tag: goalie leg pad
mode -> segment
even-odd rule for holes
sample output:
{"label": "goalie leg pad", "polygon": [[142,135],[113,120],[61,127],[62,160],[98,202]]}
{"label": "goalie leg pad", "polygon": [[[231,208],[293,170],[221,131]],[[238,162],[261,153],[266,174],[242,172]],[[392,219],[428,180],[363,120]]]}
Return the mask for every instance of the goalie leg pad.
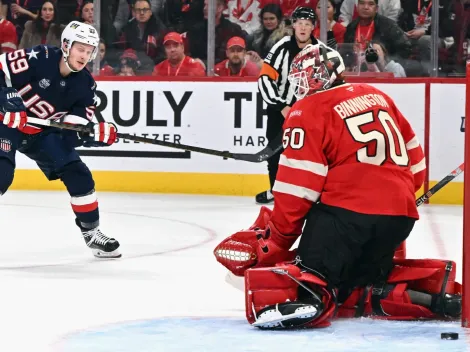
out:
{"label": "goalie leg pad", "polygon": [[426,259],[412,260],[395,260],[395,266],[386,284],[379,284],[360,289],[356,289],[340,307],[338,313],[338,317],[367,316],[390,320],[440,319],[445,318],[457,318],[461,313],[461,285],[455,282],[455,263],[450,261]]}
{"label": "goalie leg pad", "polygon": [[[333,314],[336,306],[332,297],[332,293],[327,288],[327,284],[321,279],[311,273],[301,272],[300,268],[291,264],[280,264],[272,267],[248,269],[245,273],[245,300],[246,316],[249,323],[261,328],[291,328],[303,326],[308,327],[322,327],[330,325],[329,319]],[[299,301],[299,292],[303,294]]]}

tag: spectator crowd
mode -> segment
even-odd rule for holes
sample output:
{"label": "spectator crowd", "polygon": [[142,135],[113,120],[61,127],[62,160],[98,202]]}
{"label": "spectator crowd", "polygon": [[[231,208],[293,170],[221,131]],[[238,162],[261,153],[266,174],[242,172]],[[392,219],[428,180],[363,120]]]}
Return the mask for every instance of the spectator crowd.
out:
{"label": "spectator crowd", "polygon": [[[100,75],[133,76],[137,75],[172,76],[205,76],[207,69],[208,0],[99,0],[101,9],[100,24]],[[431,33],[433,0],[327,0],[327,44],[342,52],[349,74],[384,74],[396,77],[431,76],[433,68],[431,61],[432,38]],[[313,36],[320,38],[320,16],[321,8],[319,0],[215,0],[215,57],[214,76],[258,76],[264,59],[272,48],[282,37],[293,34],[290,17],[297,6],[313,7],[317,15]],[[94,3],[88,0],[0,0],[0,51],[4,53],[41,44],[59,46],[61,32],[65,24],[74,19],[90,24],[94,22]],[[465,61],[470,59],[470,0],[439,0],[438,43],[438,76],[457,76],[465,74]]]}

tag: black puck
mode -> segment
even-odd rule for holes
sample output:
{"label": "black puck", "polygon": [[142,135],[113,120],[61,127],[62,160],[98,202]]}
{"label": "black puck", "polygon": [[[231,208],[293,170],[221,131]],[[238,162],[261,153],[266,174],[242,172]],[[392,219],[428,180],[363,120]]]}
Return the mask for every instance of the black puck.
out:
{"label": "black puck", "polygon": [[441,333],[441,339],[450,340],[457,340],[459,338],[459,334],[457,333],[451,332],[447,332],[445,333]]}

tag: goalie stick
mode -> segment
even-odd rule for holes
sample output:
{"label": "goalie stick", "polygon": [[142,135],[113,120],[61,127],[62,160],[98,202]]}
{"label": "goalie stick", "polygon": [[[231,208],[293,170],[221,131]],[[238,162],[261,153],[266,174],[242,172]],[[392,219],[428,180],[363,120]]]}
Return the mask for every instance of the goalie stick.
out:
{"label": "goalie stick", "polygon": [[[223,157],[225,159],[231,159],[257,163],[262,162],[267,160],[282,149],[282,133],[269,143],[265,148],[258,152],[253,154],[241,153],[232,153],[228,151],[222,151],[187,145],[168,142],[150,138],[131,135],[123,133],[117,133],[118,138],[149,144],[195,152],[205,154]],[[28,116],[28,124],[38,125],[52,127],[80,132],[93,133],[93,130],[83,125],[75,125],[62,123],[50,120],[45,120]]]}
{"label": "goalie stick", "polygon": [[454,179],[464,171],[464,163],[462,163],[462,164],[451,172],[425,193],[423,195],[416,199],[416,205],[419,206],[425,202],[431,197],[442,188]]}

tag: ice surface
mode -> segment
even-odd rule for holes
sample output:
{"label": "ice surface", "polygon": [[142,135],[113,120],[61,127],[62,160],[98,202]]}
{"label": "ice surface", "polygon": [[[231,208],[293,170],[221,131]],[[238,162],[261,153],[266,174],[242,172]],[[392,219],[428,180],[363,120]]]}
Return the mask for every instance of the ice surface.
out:
{"label": "ice surface", "polygon": [[[63,192],[15,192],[5,193],[0,202],[1,230],[0,247],[0,351],[92,351],[222,351],[384,351],[409,349],[415,351],[463,351],[470,350],[467,336],[458,323],[430,322],[386,322],[367,319],[336,321],[332,327],[320,330],[267,332],[250,327],[244,319],[244,294],[226,282],[226,270],[215,261],[211,252],[217,243],[231,233],[251,225],[258,213],[259,206],[255,205],[252,198],[234,197],[99,193],[103,232],[121,241],[123,257],[118,260],[99,261],[92,256],[74,223],[68,195]],[[422,206],[421,217],[408,242],[408,257],[450,258],[458,262],[457,277],[461,276],[462,208],[453,206]],[[460,339],[455,341],[440,340],[440,332],[460,332]]]}

